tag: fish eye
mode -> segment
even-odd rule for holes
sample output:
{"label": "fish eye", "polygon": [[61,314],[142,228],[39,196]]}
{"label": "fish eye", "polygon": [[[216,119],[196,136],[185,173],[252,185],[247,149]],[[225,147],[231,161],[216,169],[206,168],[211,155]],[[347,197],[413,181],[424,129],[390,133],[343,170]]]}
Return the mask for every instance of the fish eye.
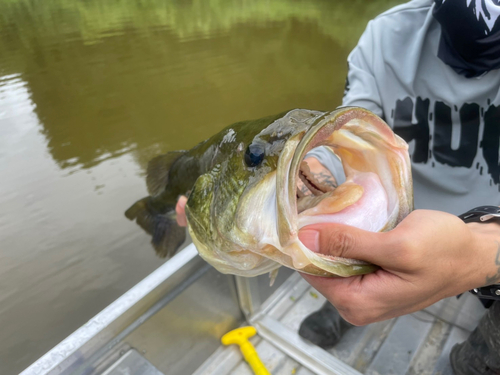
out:
{"label": "fish eye", "polygon": [[262,144],[261,144],[255,143],[257,144],[250,144],[247,148],[247,149],[245,153],[244,160],[247,166],[252,167],[259,166],[257,165],[261,164],[264,158],[265,154],[265,150]]}

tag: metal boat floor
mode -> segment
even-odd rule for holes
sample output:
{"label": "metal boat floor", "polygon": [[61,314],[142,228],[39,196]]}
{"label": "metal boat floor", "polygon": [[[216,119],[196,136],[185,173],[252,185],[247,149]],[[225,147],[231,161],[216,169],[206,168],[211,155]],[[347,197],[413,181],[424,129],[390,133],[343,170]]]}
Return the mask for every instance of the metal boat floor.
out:
{"label": "metal boat floor", "polygon": [[[329,374],[350,375],[362,374],[375,375],[418,375],[453,375],[448,358],[452,346],[466,339],[485,311],[480,302],[473,296],[467,293],[459,299],[453,298],[445,299],[419,312],[362,327],[355,327],[349,330],[335,347],[327,352],[299,337],[297,333],[300,324],[304,317],[321,307],[325,299],[299,276],[295,273],[269,298],[258,312],[252,316],[251,323],[258,329],[258,334],[252,340],[263,362],[273,375],[291,375]],[[225,347],[221,346],[195,373],[195,375],[249,375],[254,374],[235,346]]]}

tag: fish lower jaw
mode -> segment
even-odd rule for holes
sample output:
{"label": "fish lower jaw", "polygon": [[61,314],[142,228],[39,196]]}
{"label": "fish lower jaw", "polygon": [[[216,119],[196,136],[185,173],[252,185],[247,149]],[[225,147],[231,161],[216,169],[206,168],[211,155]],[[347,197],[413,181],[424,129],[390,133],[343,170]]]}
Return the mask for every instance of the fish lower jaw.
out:
{"label": "fish lower jaw", "polygon": [[303,245],[298,238],[294,238],[296,239],[287,246],[281,250],[282,252],[290,257],[291,265],[295,270],[300,270],[311,264],[311,260],[307,257],[306,252],[304,252]]}

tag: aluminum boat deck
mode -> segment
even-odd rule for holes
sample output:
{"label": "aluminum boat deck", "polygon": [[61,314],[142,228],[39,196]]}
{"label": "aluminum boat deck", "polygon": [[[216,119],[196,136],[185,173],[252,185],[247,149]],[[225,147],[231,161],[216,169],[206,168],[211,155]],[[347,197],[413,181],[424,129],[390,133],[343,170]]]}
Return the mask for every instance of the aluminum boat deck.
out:
{"label": "aluminum boat deck", "polygon": [[[264,312],[252,319],[259,332],[260,337],[255,339],[256,348],[261,358],[273,375],[298,374],[302,375],[319,374],[364,374],[375,375],[406,374],[453,375],[449,364],[448,355],[453,345],[466,339],[484,312],[484,308],[475,297],[469,294],[465,295],[459,300],[455,298],[447,299],[416,313],[362,327],[355,327],[348,331],[337,345],[329,351],[325,351],[301,339],[297,334],[300,323],[307,315],[321,307],[325,299],[311,287],[297,274],[293,274],[272,298]],[[221,348],[194,374],[199,375],[249,375],[253,373],[234,348]]]}
{"label": "aluminum boat deck", "polygon": [[249,279],[220,274],[198,257],[191,244],[24,371],[22,375],[60,374],[109,375],[249,375],[253,373],[235,346],[225,347],[220,345],[220,337],[228,331],[242,325],[253,324],[259,333],[252,340],[263,362],[273,375],[295,374],[299,375],[322,374],[355,375],[364,374],[453,375],[447,358],[454,343],[465,340],[486,310],[474,296],[467,294],[459,299],[451,298],[439,302],[423,311],[363,327],[353,327],[332,350],[326,351],[300,338],[297,333],[301,320],[323,304],[324,298],[305,282],[297,273],[287,269],[281,270],[274,287],[270,288],[267,275]]}

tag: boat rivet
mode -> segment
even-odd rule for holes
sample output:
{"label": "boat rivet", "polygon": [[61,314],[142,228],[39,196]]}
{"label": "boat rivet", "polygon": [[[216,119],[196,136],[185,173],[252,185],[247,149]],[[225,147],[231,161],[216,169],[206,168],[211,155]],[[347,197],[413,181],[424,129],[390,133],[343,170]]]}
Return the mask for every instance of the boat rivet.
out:
{"label": "boat rivet", "polygon": [[495,291],[495,295],[500,296],[500,289],[496,289]]}

